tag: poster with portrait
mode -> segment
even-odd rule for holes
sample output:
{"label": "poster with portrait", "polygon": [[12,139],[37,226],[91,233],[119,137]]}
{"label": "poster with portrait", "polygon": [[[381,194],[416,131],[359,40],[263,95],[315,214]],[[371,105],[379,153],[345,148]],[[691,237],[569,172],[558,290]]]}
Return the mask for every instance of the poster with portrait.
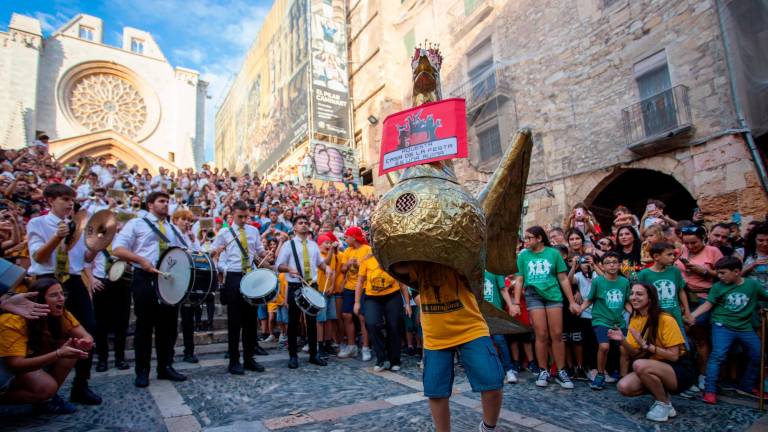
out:
{"label": "poster with portrait", "polygon": [[311,174],[311,178],[319,180],[337,182],[341,182],[348,169],[351,169],[356,183],[359,184],[359,172],[355,150],[349,146],[333,144],[316,140],[311,141],[310,151],[305,163],[311,163],[312,167]]}

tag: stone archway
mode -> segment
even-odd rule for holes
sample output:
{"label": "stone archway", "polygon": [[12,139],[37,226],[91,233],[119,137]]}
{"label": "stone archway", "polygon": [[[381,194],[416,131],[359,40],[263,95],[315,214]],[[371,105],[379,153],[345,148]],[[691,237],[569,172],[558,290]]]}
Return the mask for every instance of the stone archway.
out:
{"label": "stone archway", "polygon": [[690,219],[697,202],[688,190],[674,177],[656,170],[636,168],[617,168],[596,185],[584,201],[594,213],[603,228],[611,227],[613,219],[612,210],[621,205],[628,207],[636,216],[641,217],[644,212],[648,199],[658,199],[666,204],[666,212],[672,219],[679,220]]}
{"label": "stone archway", "polygon": [[140,145],[112,131],[103,131],[49,142],[49,150],[59,162],[64,164],[77,163],[82,156],[95,157],[105,156],[111,162],[121,160],[129,166],[137,165],[140,169],[147,168],[153,175],[157,173],[160,166],[174,170],[180,169],[175,164],[163,158]]}

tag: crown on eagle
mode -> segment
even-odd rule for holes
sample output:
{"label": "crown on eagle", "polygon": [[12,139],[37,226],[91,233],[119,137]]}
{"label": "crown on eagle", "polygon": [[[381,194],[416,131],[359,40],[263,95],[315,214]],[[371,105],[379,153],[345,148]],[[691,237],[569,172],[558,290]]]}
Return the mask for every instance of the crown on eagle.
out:
{"label": "crown on eagle", "polygon": [[412,60],[412,69],[415,70],[418,66],[419,60],[422,56],[426,56],[434,69],[439,72],[440,70],[443,58],[439,49],[439,44],[434,44],[429,42],[425,39],[424,43],[417,45],[414,49],[414,54]]}

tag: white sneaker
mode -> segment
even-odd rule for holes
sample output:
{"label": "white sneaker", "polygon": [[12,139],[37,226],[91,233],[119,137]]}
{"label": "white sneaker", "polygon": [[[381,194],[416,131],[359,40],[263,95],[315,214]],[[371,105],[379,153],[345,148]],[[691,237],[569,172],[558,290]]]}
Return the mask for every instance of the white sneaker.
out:
{"label": "white sneaker", "polygon": [[274,342],[276,338],[275,337],[273,334],[270,334],[267,338],[262,341],[265,342]]}
{"label": "white sneaker", "polygon": [[669,409],[668,416],[669,418],[673,418],[677,416],[677,413],[671,402],[671,398],[670,401],[668,404]]}
{"label": "white sneaker", "polygon": [[373,371],[378,373],[383,371],[387,369],[386,368],[384,364],[377,364],[373,367]]}
{"label": "white sneaker", "polygon": [[664,422],[668,421],[669,417],[670,409],[670,405],[659,401],[655,401],[646,415],[646,419],[657,422]]}
{"label": "white sneaker", "polygon": [[505,382],[508,383],[517,383],[518,380],[517,375],[515,371],[510,369],[510,370],[506,372],[505,377]]}
{"label": "white sneaker", "polygon": [[307,352],[309,352],[309,345],[307,344],[305,344],[302,349],[302,351],[306,353]]}
{"label": "white sneaker", "polygon": [[598,373],[596,369],[591,369],[587,374],[587,376],[590,382],[594,381],[594,380]]}
{"label": "white sneaker", "polygon": [[390,371],[395,372],[402,370],[400,365],[394,365],[390,367]]}
{"label": "white sneaker", "polygon": [[283,334],[280,334],[279,339],[279,343],[283,343],[287,342],[287,336]]}
{"label": "white sneaker", "polygon": [[618,380],[611,375],[607,373],[605,375],[605,382],[608,383],[614,383],[618,381]]}
{"label": "white sneaker", "polygon": [[338,355],[339,358],[353,358],[357,356],[357,351],[358,351],[356,346],[348,346],[342,350]]}
{"label": "white sneaker", "polygon": [[547,370],[541,370],[541,372],[539,373],[537,378],[535,384],[540,387],[546,387],[548,384],[550,376]]}
{"label": "white sneaker", "polygon": [[424,365],[423,360],[419,360],[418,365],[421,370],[425,369],[424,368]]}
{"label": "white sneaker", "polygon": [[557,374],[555,378],[556,382],[563,388],[568,389],[573,389],[574,385],[572,381],[565,370],[566,369],[560,369]]}
{"label": "white sneaker", "polygon": [[700,389],[704,389],[705,387],[705,382],[706,378],[705,375],[699,375],[698,380],[698,388]]}
{"label": "white sneaker", "polygon": [[362,361],[370,361],[372,357],[370,348],[366,347],[363,347],[362,350]]}

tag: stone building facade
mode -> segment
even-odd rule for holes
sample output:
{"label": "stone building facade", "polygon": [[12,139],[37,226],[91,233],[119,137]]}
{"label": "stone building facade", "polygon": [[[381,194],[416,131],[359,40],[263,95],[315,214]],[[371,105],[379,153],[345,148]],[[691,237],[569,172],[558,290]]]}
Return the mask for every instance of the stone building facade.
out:
{"label": "stone building facade", "polygon": [[[399,2],[349,0],[351,82],[356,132],[369,168],[376,168],[381,127],[366,120],[370,116],[381,118],[410,104],[410,57],[414,44],[425,39],[451,48],[443,48],[442,86],[445,97],[462,97],[467,99],[470,158],[456,162],[457,173],[467,186],[478,191],[489,177],[518,127],[530,127],[534,134],[534,147],[525,203],[525,226],[535,223],[559,225],[575,204],[585,201],[603,222],[610,223],[612,209],[623,204],[642,215],[648,197],[665,201],[672,217],[688,220],[694,207],[700,207],[708,220],[729,220],[736,211],[747,220],[765,217],[768,198],[734,105],[716,1],[598,0],[503,1],[499,0],[406,0]],[[373,180],[379,190],[388,188],[386,179]]]}
{"label": "stone building facade", "polygon": [[45,133],[51,138],[50,151],[64,162],[76,162],[80,156],[106,156],[156,171],[160,165],[170,168],[200,167],[204,160],[204,114],[207,84],[196,71],[170,65],[149,33],[128,27],[123,29],[121,47],[103,44],[104,26],[99,18],[80,14],[44,39],[39,20],[13,13],[8,32],[0,32],[0,141],[3,147],[17,148],[30,144],[40,134]]}

